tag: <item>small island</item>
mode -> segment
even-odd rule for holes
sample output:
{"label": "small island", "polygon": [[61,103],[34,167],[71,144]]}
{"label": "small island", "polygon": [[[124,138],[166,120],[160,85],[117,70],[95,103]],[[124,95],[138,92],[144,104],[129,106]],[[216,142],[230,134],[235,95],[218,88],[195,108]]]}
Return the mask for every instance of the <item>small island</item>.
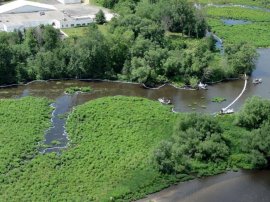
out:
{"label": "small island", "polygon": [[226,101],[226,98],[220,97],[215,97],[211,99],[211,103],[212,102],[220,103]]}
{"label": "small island", "polygon": [[66,94],[70,94],[81,93],[85,93],[92,92],[92,88],[90,87],[68,87],[70,88],[66,88],[65,91]]}

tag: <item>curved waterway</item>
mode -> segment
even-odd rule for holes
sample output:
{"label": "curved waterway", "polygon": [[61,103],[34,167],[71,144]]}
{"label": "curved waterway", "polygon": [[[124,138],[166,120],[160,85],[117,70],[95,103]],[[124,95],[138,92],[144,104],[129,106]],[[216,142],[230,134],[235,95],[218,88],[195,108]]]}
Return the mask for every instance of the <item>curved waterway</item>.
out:
{"label": "curved waterway", "polygon": [[[49,147],[40,151],[44,153],[55,151],[58,152],[67,147],[68,141],[68,136],[65,131],[66,115],[75,107],[88,101],[102,97],[119,95],[144,97],[152,100],[156,100],[161,97],[166,97],[172,100],[174,106],[174,110],[178,112],[188,112],[193,111],[207,113],[211,113],[219,111],[230,104],[239,94],[243,90],[244,80],[239,80],[224,82],[209,86],[208,90],[183,90],[177,89],[169,85],[166,85],[159,89],[146,89],[138,84],[133,84],[113,82],[93,81],[63,80],[65,81],[50,81],[46,82],[38,81],[25,85],[0,88],[0,98],[18,98],[26,96],[34,96],[45,97],[54,100],[53,106],[55,109],[52,115],[52,127],[46,131],[45,138],[43,144],[49,145]],[[228,201],[232,202],[236,201],[253,202],[270,201],[270,194],[269,190],[270,178],[270,171],[259,171],[245,172],[241,172],[224,174],[216,176],[183,183],[165,190],[156,194],[153,199],[160,201],[179,201],[194,202],[198,201],[217,202]],[[248,97],[255,95],[270,99],[270,49],[258,49],[260,56],[256,65],[257,67],[252,76],[248,81],[246,90],[237,102],[231,107],[237,111]],[[64,90],[72,86],[90,86],[94,91],[90,93],[82,93],[71,95],[64,94]],[[222,103],[212,103],[211,99],[217,96],[228,99]],[[263,78],[263,83],[256,85],[252,84],[252,78]]]}

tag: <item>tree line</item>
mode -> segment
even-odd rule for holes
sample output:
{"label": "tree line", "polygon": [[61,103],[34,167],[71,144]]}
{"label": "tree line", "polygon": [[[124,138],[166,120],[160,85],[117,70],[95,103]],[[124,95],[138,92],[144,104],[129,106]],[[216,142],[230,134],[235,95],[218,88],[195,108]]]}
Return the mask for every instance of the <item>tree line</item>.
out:
{"label": "tree line", "polygon": [[208,27],[205,19],[201,13],[185,0],[153,1],[143,0],[139,1],[119,1],[115,9],[119,11],[119,15],[106,25],[106,33],[99,31],[97,24],[91,24],[85,36],[62,39],[59,31],[50,26],[42,26],[28,29],[23,32],[0,33],[0,84],[6,84],[22,82],[38,79],[84,78],[117,79],[145,83],[150,86],[166,82],[174,82],[186,85],[196,86],[199,81],[211,81],[237,75],[245,72],[250,73],[254,67],[254,58],[256,58],[256,50],[248,44],[240,44],[228,46],[222,60],[220,55],[215,49],[215,42],[213,37],[204,37]]}

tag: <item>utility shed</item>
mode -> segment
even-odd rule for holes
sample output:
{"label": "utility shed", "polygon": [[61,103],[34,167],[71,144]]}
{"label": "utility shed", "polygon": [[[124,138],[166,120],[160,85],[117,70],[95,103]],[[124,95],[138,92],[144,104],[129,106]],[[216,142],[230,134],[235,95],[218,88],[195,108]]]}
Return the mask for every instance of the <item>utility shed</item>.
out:
{"label": "utility shed", "polygon": [[56,10],[56,8],[55,7],[51,5],[45,4],[29,1],[22,0],[18,0],[13,2],[5,4],[1,6],[0,7],[0,14],[7,14],[24,13],[28,13],[44,11],[49,11]]}

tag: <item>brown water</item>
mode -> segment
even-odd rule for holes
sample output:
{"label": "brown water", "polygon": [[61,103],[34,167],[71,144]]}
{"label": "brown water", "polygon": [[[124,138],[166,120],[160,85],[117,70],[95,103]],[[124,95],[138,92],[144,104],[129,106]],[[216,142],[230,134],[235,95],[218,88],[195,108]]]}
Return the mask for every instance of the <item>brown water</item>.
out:
{"label": "brown water", "polygon": [[[58,140],[60,144],[41,151],[45,153],[54,151],[59,152],[68,145],[68,138],[65,129],[65,120],[60,118],[58,115],[62,115],[71,111],[73,107],[84,103],[88,101],[102,97],[119,95],[144,97],[152,100],[156,100],[161,97],[171,98],[175,111],[182,112],[193,111],[207,113],[211,113],[219,111],[235,99],[242,90],[244,84],[244,80],[239,80],[221,83],[209,86],[208,90],[180,90],[168,85],[158,90],[148,89],[144,89],[141,85],[110,82],[88,81],[67,80],[63,81],[33,82],[27,85],[4,88],[0,88],[0,98],[18,98],[31,95],[45,97],[55,100],[53,104],[55,107],[52,120],[52,127],[46,132],[44,143],[51,144],[53,140]],[[211,202],[270,202],[270,192],[268,191],[270,187],[270,171],[260,171],[246,172],[242,171],[237,173],[230,173],[203,179],[186,182],[163,191],[153,196],[153,199],[160,201]],[[257,63],[257,68],[248,82],[247,89],[241,98],[234,104],[233,109],[238,110],[247,98],[255,95],[270,99],[270,49],[259,49],[260,57]],[[94,90],[93,92],[84,94],[64,95],[64,89],[71,86],[91,86]],[[224,97],[228,100],[222,103],[212,103],[210,99],[216,96]],[[259,78],[263,78],[263,83],[258,85],[252,85],[252,78]]]}
{"label": "brown water", "polygon": [[263,171],[248,171],[230,172],[223,174],[215,176],[199,179],[193,180],[176,185],[157,193],[149,196],[145,199],[140,200],[137,202],[147,202],[151,201],[156,202],[269,202],[270,200],[270,170],[265,170]]}

